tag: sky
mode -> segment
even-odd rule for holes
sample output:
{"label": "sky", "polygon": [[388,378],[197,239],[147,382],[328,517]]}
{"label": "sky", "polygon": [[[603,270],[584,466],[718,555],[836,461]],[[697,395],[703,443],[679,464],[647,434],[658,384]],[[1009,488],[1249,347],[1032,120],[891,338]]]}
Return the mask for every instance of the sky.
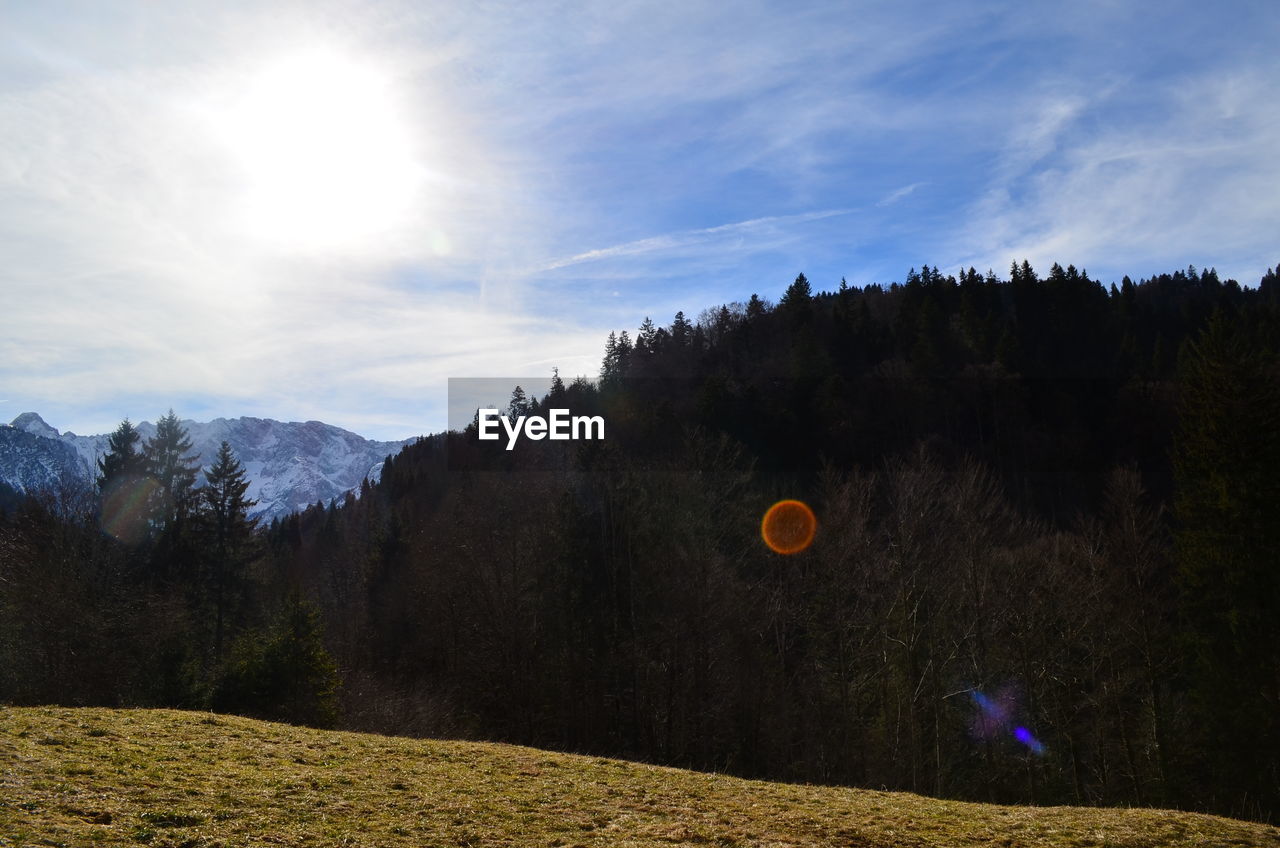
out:
{"label": "sky", "polygon": [[1196,265],[1252,286],[1280,257],[1280,7],[1273,2],[893,2],[429,2],[191,3],[143,1],[9,3],[0,8],[0,420],[36,410],[55,428],[90,434],[174,410],[196,420],[243,415],[333,423],[373,438],[403,438],[444,428],[448,379],[596,375],[607,333],[759,295],[774,300],[801,271],[818,290],[903,280],[913,266],[1005,271],[1024,257],[1040,270],[1069,262],[1107,283]]}

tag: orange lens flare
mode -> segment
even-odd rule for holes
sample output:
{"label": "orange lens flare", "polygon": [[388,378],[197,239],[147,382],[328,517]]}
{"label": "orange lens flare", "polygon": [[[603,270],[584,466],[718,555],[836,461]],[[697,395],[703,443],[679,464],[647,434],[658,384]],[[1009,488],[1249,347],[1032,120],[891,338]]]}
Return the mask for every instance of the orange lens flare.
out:
{"label": "orange lens flare", "polygon": [[770,549],[777,553],[787,555],[798,553],[806,549],[812,542],[816,532],[817,522],[813,511],[804,503],[798,500],[788,499],[774,504],[765,514],[761,524],[761,536]]}

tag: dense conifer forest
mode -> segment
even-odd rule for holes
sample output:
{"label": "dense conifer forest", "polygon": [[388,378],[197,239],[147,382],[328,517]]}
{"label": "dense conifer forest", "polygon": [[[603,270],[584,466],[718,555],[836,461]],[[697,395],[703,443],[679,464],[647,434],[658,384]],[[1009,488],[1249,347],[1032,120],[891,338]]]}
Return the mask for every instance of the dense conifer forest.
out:
{"label": "dense conifer forest", "polygon": [[[175,414],[144,445],[127,420],[115,431],[94,492],[59,491],[13,499],[0,514],[0,703],[209,708],[301,723],[414,735],[499,740],[775,779],[902,789],[950,798],[1023,803],[1173,806],[1272,820],[1280,811],[1280,267],[1249,288],[1194,269],[1109,286],[1056,264],[1042,277],[1023,261],[1004,279],[970,270],[953,277],[927,266],[898,283],[815,292],[802,274],[775,305],[758,297],[610,335],[598,380],[556,380],[544,398],[513,391],[513,415],[561,407],[605,417],[604,442],[522,442],[512,452],[457,431],[422,439],[388,461],[377,484],[261,528],[247,521],[243,471],[229,449],[198,470]],[[772,552],[759,537],[765,510],[786,497],[809,503],[819,524],[812,546],[789,557]]]}

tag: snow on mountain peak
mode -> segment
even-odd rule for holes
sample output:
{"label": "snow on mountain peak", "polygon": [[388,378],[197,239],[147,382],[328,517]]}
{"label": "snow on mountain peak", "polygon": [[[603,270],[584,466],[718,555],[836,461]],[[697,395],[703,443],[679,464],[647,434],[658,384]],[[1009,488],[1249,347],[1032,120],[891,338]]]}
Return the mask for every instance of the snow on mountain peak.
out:
{"label": "snow on mountain peak", "polygon": [[[320,501],[326,502],[357,490],[367,476],[377,481],[385,457],[396,453],[411,440],[387,442],[369,440],[341,428],[314,420],[302,423],[247,417],[232,419],[219,418],[210,422],[182,421],[193,444],[192,452],[203,471],[213,460],[222,441],[227,441],[246,470],[250,485],[247,495],[259,502],[250,514],[267,522]],[[57,468],[70,477],[89,484],[96,478],[98,458],[108,452],[107,435],[85,436],[59,433],[34,412],[21,415],[13,421],[14,436],[0,446],[0,480],[19,490],[32,490],[48,484]],[[154,425],[144,421],[136,426],[144,440],[154,435]],[[33,469],[42,470],[36,477]]]}
{"label": "snow on mountain peak", "polygon": [[60,437],[59,431],[47,424],[37,412],[24,412],[13,419],[9,426],[41,437],[56,439]]}

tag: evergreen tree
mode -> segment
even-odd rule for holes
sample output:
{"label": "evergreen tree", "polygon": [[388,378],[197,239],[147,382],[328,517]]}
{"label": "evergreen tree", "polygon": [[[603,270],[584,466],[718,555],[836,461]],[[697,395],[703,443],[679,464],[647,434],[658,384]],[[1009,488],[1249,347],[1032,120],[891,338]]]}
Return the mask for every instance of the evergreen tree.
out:
{"label": "evergreen tree", "polygon": [[654,353],[656,349],[657,330],[652,320],[647,315],[639,329],[636,341],[636,351],[646,354]]}
{"label": "evergreen tree", "polygon": [[188,512],[192,501],[192,495],[198,471],[194,456],[189,453],[193,447],[187,432],[171,408],[168,413],[157,421],[155,435],[145,443],[143,454],[148,474],[156,480],[162,500],[163,516],[167,523]]}
{"label": "evergreen tree", "polygon": [[672,341],[680,348],[690,343],[691,339],[692,326],[685,316],[683,311],[678,311],[675,316],[670,332]]}
{"label": "evergreen tree", "polygon": [[1280,803],[1280,648],[1280,575],[1275,552],[1280,549],[1280,386],[1275,355],[1266,351],[1263,339],[1250,338],[1245,328],[1219,311],[1200,338],[1188,346],[1180,363],[1183,381],[1179,431],[1174,464],[1177,480],[1175,505],[1179,522],[1176,545],[1184,612],[1193,658],[1191,673],[1202,719],[1211,730],[1212,744],[1204,753],[1214,768],[1211,784],[1268,805]]}
{"label": "evergreen tree", "polygon": [[139,542],[145,535],[147,514],[145,509],[155,485],[147,475],[147,465],[144,455],[137,449],[141,436],[127,417],[108,438],[108,452],[98,460],[97,484],[101,498],[100,519],[102,528],[120,540],[130,544]]}
{"label": "evergreen tree", "polygon": [[1260,281],[1258,289],[1263,301],[1274,304],[1280,301],[1280,263],[1274,268],[1269,268]]}
{"label": "evergreen tree", "polygon": [[601,366],[601,378],[605,381],[609,380],[617,374],[618,364],[617,337],[616,333],[611,330],[606,342],[605,354]]}
{"label": "evergreen tree", "polygon": [[322,643],[320,621],[314,609],[294,599],[269,633],[252,635],[238,641],[232,662],[215,689],[212,700],[215,709],[238,712],[262,718],[320,727],[332,727],[338,718],[337,693],[340,681],[336,665]]}
{"label": "evergreen tree", "polygon": [[724,339],[728,331],[732,325],[733,318],[732,314],[727,305],[722,305],[715,315],[714,327],[715,341],[719,342]]}
{"label": "evergreen tree", "polygon": [[628,332],[624,330],[618,334],[616,349],[620,368],[625,374],[627,364],[634,349]]}
{"label": "evergreen tree", "polygon": [[99,471],[97,482],[100,491],[105,492],[119,477],[138,477],[144,472],[145,466],[142,456],[138,450],[138,444],[142,438],[129,419],[125,418],[117,428],[108,438],[108,453],[98,459],[97,465]]}
{"label": "evergreen tree", "polygon": [[787,289],[779,303],[779,308],[800,319],[806,318],[810,315],[812,298],[811,286],[805,275],[801,272]]}
{"label": "evergreen tree", "polygon": [[517,385],[513,390],[511,398],[508,405],[507,412],[508,417],[513,420],[528,415],[530,411],[530,403],[525,391],[521,386]]}
{"label": "evergreen tree", "polygon": [[149,517],[158,545],[154,553],[156,565],[163,572],[179,565],[189,565],[193,555],[189,533],[189,518],[196,503],[195,484],[198,472],[196,457],[191,455],[192,444],[185,429],[171,408],[168,413],[157,421],[155,435],[145,443],[143,452],[147,473],[154,485],[149,504]]}
{"label": "evergreen tree", "polygon": [[252,551],[254,521],[248,517],[248,510],[258,502],[246,497],[249,482],[244,469],[235,456],[228,442],[223,441],[214,464],[205,471],[206,484],[201,490],[204,509],[202,516],[207,538],[205,549],[208,565],[208,576],[215,618],[214,658],[220,658],[223,646],[225,621],[232,596],[242,579],[242,571]]}

